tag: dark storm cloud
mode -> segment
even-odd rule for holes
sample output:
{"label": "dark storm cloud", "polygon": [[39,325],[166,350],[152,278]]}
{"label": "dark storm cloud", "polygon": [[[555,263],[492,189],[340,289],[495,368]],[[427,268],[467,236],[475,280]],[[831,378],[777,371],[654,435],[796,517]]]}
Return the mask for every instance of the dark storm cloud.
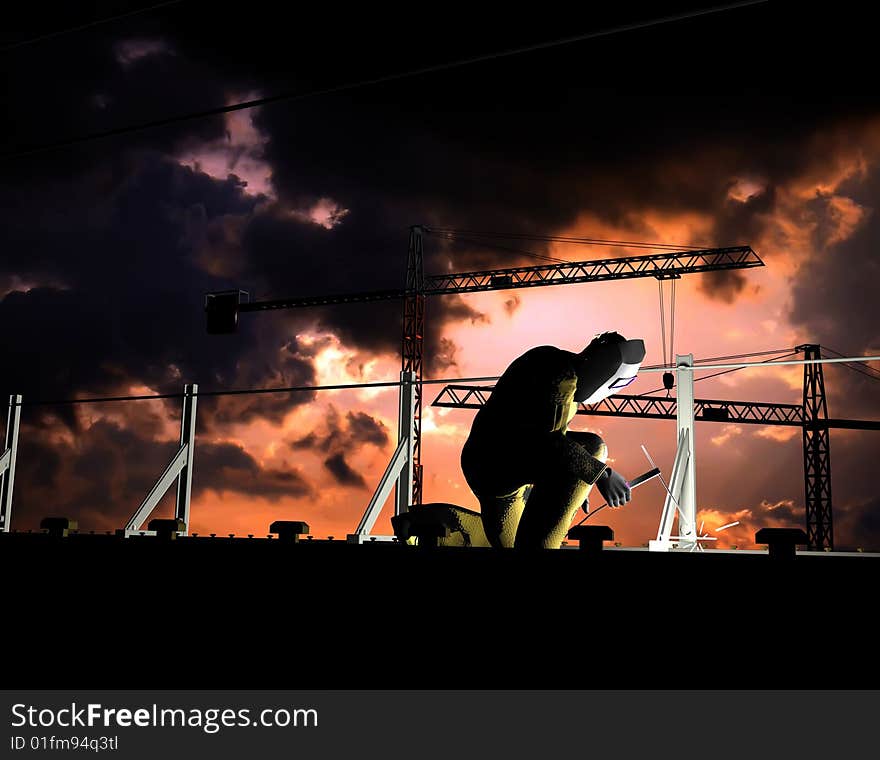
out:
{"label": "dark storm cloud", "polygon": [[457,361],[458,345],[452,340],[442,336],[437,343],[437,347],[432,355],[433,359],[432,365],[435,372],[441,376],[457,366]]}
{"label": "dark storm cloud", "polygon": [[490,320],[486,315],[472,308],[461,296],[456,295],[454,296],[448,296],[443,298],[445,315],[448,319],[458,321],[468,320],[471,324],[482,323],[488,323]]}
{"label": "dark storm cloud", "polygon": [[361,446],[370,444],[382,449],[390,440],[388,430],[385,424],[364,412],[347,412],[343,422],[336,407],[330,406],[325,419],[325,432],[312,431],[290,443],[291,448],[295,450],[313,450],[327,453],[343,451],[350,452]]}
{"label": "dark storm cloud", "polygon": [[199,444],[197,451],[196,471],[201,475],[193,480],[194,495],[199,495],[208,490],[222,493],[228,491],[247,494],[260,497],[296,497],[312,495],[314,490],[299,470],[288,468],[283,470],[263,467],[246,451],[239,445],[226,443],[216,444]]}
{"label": "dark storm cloud", "polygon": [[340,419],[338,410],[332,406],[328,409],[325,419],[324,432],[312,431],[306,435],[291,442],[290,447],[295,450],[306,450],[310,449],[323,452],[337,451],[345,446],[347,437]]}
{"label": "dark storm cloud", "polygon": [[[217,77],[212,63],[178,53],[175,43],[165,36],[152,40],[166,49],[130,60],[127,66],[120,58],[120,49],[138,39],[113,25],[94,30],[90,38],[77,35],[62,36],[48,46],[29,46],[6,56],[5,102],[15,105],[5,110],[5,118],[0,129],[3,152],[49,144],[224,103],[228,92],[226,84]],[[4,161],[5,176],[20,183],[35,179],[50,181],[64,174],[78,175],[100,166],[109,181],[112,174],[123,171],[118,160],[131,149],[167,152],[184,145],[220,138],[225,134],[222,119],[204,119],[187,123],[184,129],[158,128],[38,155]]]}
{"label": "dark storm cloud", "polygon": [[317,449],[321,444],[320,440],[317,434],[313,431],[305,436],[290,443],[292,449],[297,450]]}
{"label": "dark storm cloud", "polygon": [[[18,329],[6,332],[1,344],[11,370],[4,373],[2,386],[22,391],[31,399],[115,393],[136,382],[167,390],[188,382],[231,385],[241,376],[254,385],[254,372],[241,371],[266,362],[253,354],[256,341],[206,341],[200,302],[202,293],[229,283],[206,273],[200,258],[213,249],[229,247],[236,223],[253,215],[256,201],[243,193],[243,184],[234,177],[220,181],[182,167],[166,157],[174,148],[224,137],[222,118],[190,122],[182,129],[147,130],[132,136],[5,162],[0,197],[4,244],[0,259],[0,279],[7,291],[39,285],[27,292],[11,292],[0,304],[0,316]],[[87,43],[75,34],[58,39],[49,49],[23,48],[8,61],[7,102],[14,103],[2,125],[4,150],[26,142],[44,142],[225,101],[228,89],[209,62],[181,54],[172,40],[152,34],[128,35],[124,24],[91,32]],[[242,412],[245,419],[257,413],[275,417],[278,404],[262,396]],[[70,426],[75,422],[69,408],[52,410]],[[311,378],[305,365],[293,373],[297,380]],[[209,421],[210,404],[204,404],[202,422]]]}
{"label": "dark storm cloud", "polygon": [[[273,179],[283,202],[293,202],[311,187],[311,199],[328,196],[352,212],[329,234],[320,228],[278,227],[248,238],[253,278],[265,270],[290,272],[289,278],[311,279],[323,291],[344,292],[362,282],[376,288],[401,285],[406,243],[404,225],[412,223],[524,233],[562,232],[586,211],[602,222],[631,228],[638,239],[655,240],[662,235],[643,220],[646,214],[698,213],[715,221],[705,240],[666,240],[662,242],[726,246],[756,243],[776,209],[776,189],[818,160],[810,152],[816,120],[782,127],[781,119],[731,135],[735,125],[728,120],[696,134],[692,123],[681,129],[680,119],[691,99],[673,95],[647,121],[632,102],[602,91],[609,107],[602,120],[582,122],[577,105],[560,123],[537,123],[544,115],[526,111],[508,94],[506,81],[480,89],[481,73],[475,72],[474,91],[490,93],[480,105],[461,94],[469,108],[430,113],[430,122],[419,102],[402,96],[394,102],[370,92],[315,103],[308,109],[264,109],[257,121],[270,137],[266,155],[275,170]],[[399,304],[328,310],[328,323],[359,344],[384,351],[398,350]],[[517,254],[462,243],[455,245],[430,234],[425,241],[426,271],[433,273],[527,263]],[[442,368],[438,336],[445,322],[480,318],[449,298],[429,299],[426,358],[431,372]],[[699,285],[707,295],[731,302],[740,295],[746,279],[736,271],[701,276]],[[578,96],[578,84],[569,79],[550,83],[543,99],[569,103]],[[753,176],[763,180],[760,191],[741,201],[730,196],[732,181]],[[313,250],[312,263],[304,265],[291,251]],[[324,253],[325,247],[339,244],[350,252],[345,263],[340,252]],[[584,249],[583,258],[609,255],[606,250]],[[467,119],[468,135],[464,138],[455,119]],[[530,244],[533,253],[547,253],[543,243]],[[774,251],[758,251],[771,266]],[[589,83],[583,82],[580,94],[589,98]],[[377,317],[364,319],[367,309]]]}
{"label": "dark storm cloud", "polygon": [[[39,438],[38,431],[28,426],[22,429],[16,481],[15,506],[15,521],[18,526],[35,526],[44,515],[55,514],[78,519],[84,529],[107,529],[122,527],[158,479],[176,449],[175,443],[158,444],[102,419],[78,435],[75,445],[59,440],[47,443]],[[45,456],[50,465],[41,461]],[[47,480],[40,475],[52,475]]]}
{"label": "dark storm cloud", "polygon": [[[791,35],[788,12],[767,7],[616,37],[323,98],[266,107],[254,116],[268,139],[266,153],[279,203],[249,198],[240,179],[218,180],[181,167],[168,157],[185,145],[198,148],[225,135],[223,118],[204,119],[4,164],[0,193],[0,283],[35,282],[41,287],[8,295],[0,304],[3,389],[35,399],[123,392],[134,384],[178,391],[184,382],[199,382],[203,388],[311,384],[313,348],[295,345],[284,354],[299,326],[314,320],[365,352],[399,352],[403,305],[397,301],[245,317],[236,336],[205,336],[201,301],[203,291],[240,285],[263,295],[311,295],[403,286],[409,224],[535,233],[559,233],[588,211],[601,222],[634,230],[642,240],[656,237],[644,214],[696,213],[717,220],[708,240],[666,242],[728,245],[754,242],[777,201],[776,190],[836,150],[814,137],[877,112],[876,103],[846,93],[867,90],[858,76],[873,76],[873,44],[856,44],[857,29],[837,27],[827,13],[800,9],[798,35]],[[581,21],[567,13],[529,19],[510,34],[498,25],[459,24],[456,14],[414,9],[409,23],[421,33],[405,37],[373,23],[365,36],[364,9],[321,24],[323,8],[304,9],[297,28],[275,22],[266,7],[234,16],[206,14],[195,4],[171,24],[139,17],[137,30],[110,28],[85,42],[70,36],[50,51],[28,52],[8,66],[3,149],[216,105],[254,88],[272,92],[350,81],[356,60],[358,78],[568,34]],[[816,338],[847,352],[876,344],[874,301],[876,224],[870,223],[857,241],[835,247],[803,269],[794,285],[794,317]],[[104,504],[137,501],[169,451],[157,446],[154,461],[119,455],[105,442],[113,488],[87,487],[63,470],[70,508],[101,510]],[[201,400],[200,429],[216,433],[232,422],[282,418],[292,405],[312,401],[310,394]],[[516,254],[427,237],[425,255],[428,273],[524,263]],[[456,345],[440,337],[445,322],[480,319],[464,300],[437,298],[429,301],[425,375],[454,367]],[[337,420],[335,428],[302,437],[301,446],[318,446],[343,473],[346,426]],[[349,213],[330,231],[292,214],[327,198]],[[733,301],[742,290],[739,274],[705,279],[710,295]],[[119,62],[119,43],[140,39],[160,40],[165,50]],[[730,182],[740,176],[760,178],[765,190],[743,203],[730,198]],[[229,477],[250,479],[248,460],[224,450]],[[117,440],[116,450],[135,451],[136,441]],[[70,408],[53,412],[75,428]],[[868,386],[852,386],[868,404]],[[742,39],[762,55],[742,53]],[[773,251],[759,251],[771,266]]]}
{"label": "dark storm cloud", "polygon": [[[765,212],[757,199],[730,210],[726,192],[732,170],[767,165],[778,181],[802,162],[802,140],[816,122],[791,119],[792,102],[783,110],[758,92],[732,101],[704,97],[698,120],[685,107],[693,98],[676,92],[677,76],[693,77],[693,57],[725,26],[709,20],[701,36],[671,26],[660,36],[642,35],[565,48],[434,77],[262,109],[255,117],[269,140],[265,153],[281,203],[258,208],[236,180],[220,181],[177,167],[158,156],[185,143],[196,146],[224,135],[223,119],[205,119],[41,158],[37,163],[48,171],[70,155],[87,156],[70,180],[28,180],[25,170],[3,190],[4,226],[10,239],[0,269],[62,281],[71,294],[15,311],[16,323],[69,320],[70,333],[98,337],[34,377],[10,379],[42,396],[66,389],[110,390],[102,356],[123,356],[123,373],[156,383],[172,362],[193,380],[233,382],[232,364],[247,351],[248,383],[260,385],[275,364],[271,338],[256,346],[257,332],[275,334],[305,315],[247,316],[240,335],[206,345],[196,299],[209,288],[236,285],[275,295],[339,293],[403,285],[408,225],[420,223],[521,232],[552,232],[565,228],[585,209],[612,223],[633,221],[643,209],[704,211],[719,215],[718,244],[736,243]],[[70,88],[40,86],[58,70],[48,65],[13,78],[14,124],[40,139],[31,127],[43,110],[29,110],[25,89],[53,92],[52,113],[67,115],[39,122],[70,133],[223,102],[232,93],[279,84],[296,69],[302,84],[349,74],[347,62],[322,56],[325,68],[315,71],[313,53],[327,46],[317,26],[313,40],[293,50],[270,44],[281,32],[250,16],[233,24],[184,13],[172,24],[102,35],[71,59]],[[308,315],[366,351],[399,352],[402,303],[391,302],[318,309]],[[491,47],[552,31],[539,27],[449,37],[435,22],[418,46],[390,49],[372,41],[364,63],[378,71],[406,68],[402,54],[450,57],[474,44]],[[449,349],[439,342],[444,322],[481,318],[465,301],[444,297],[428,303],[430,327],[426,335],[426,373],[449,367]],[[451,256],[456,269],[512,263],[512,254],[426,239],[426,270],[445,271]],[[350,211],[332,231],[290,216],[284,209],[305,208],[325,197]],[[758,70],[754,61],[712,57],[716,91],[723,92]],[[705,280],[720,298],[734,298],[741,280],[734,274]],[[334,29],[335,42],[365,45],[352,18]],[[636,58],[655,60],[651,72],[638,71],[642,98],[628,95]],[[277,418],[284,405],[261,397],[252,408]],[[206,250],[216,271],[229,272],[224,278],[204,274]],[[734,133],[739,145],[722,151],[712,148]],[[47,345],[46,336],[25,335],[27,346]],[[120,45],[141,51],[120,63]],[[748,106],[762,109],[761,121],[753,120]],[[724,22],[749,26],[745,15]],[[780,151],[776,134],[785,134],[786,146]],[[669,45],[680,36],[688,46]]]}
{"label": "dark storm cloud", "polygon": [[389,443],[389,435],[387,427],[382,422],[363,412],[348,412],[347,417],[349,434],[356,440],[382,448]]}
{"label": "dark storm cloud", "polygon": [[[764,188],[744,199],[728,198],[714,210],[713,240],[724,246],[745,245],[762,238],[776,206],[775,197],[776,191],[774,186]],[[746,277],[741,270],[726,270],[706,273],[700,277],[699,286],[704,293],[729,303],[733,303],[746,286]],[[766,252],[770,257],[772,262],[772,252]]]}
{"label": "dark storm cloud", "polygon": [[[339,226],[331,230],[292,218],[277,206],[254,216],[244,233],[240,253],[243,269],[239,279],[250,287],[276,297],[343,294],[403,287],[405,277],[407,234],[405,224],[374,215],[367,203],[352,207],[351,212]],[[309,309],[307,314],[297,314],[296,318],[313,320],[337,333],[344,342],[353,343],[365,351],[398,351],[402,333],[402,300]]]}
{"label": "dark storm cloud", "polygon": [[[304,386],[314,386],[317,380],[310,355],[301,353],[302,346],[294,336],[282,347],[272,352],[272,346],[258,340],[248,353],[243,356],[237,368],[235,386],[242,389],[255,388],[278,388]],[[316,399],[316,391],[294,391],[290,392],[233,395],[214,398],[206,397],[203,403],[208,414],[203,427],[206,431],[221,431],[228,425],[248,422],[258,419],[269,419],[279,423],[295,406],[311,403]]]}
{"label": "dark storm cloud", "polygon": [[521,302],[520,298],[516,295],[512,295],[509,299],[505,300],[504,305],[505,310],[508,316],[512,316],[520,306]]}
{"label": "dark storm cloud", "polygon": [[758,511],[759,519],[763,522],[767,520],[784,524],[794,525],[801,521],[802,515],[796,510],[791,502],[785,501],[781,501],[775,504],[764,502]]}
{"label": "dark storm cloud", "polygon": [[746,278],[741,272],[734,270],[721,270],[723,271],[706,272],[700,279],[699,287],[701,291],[710,296],[728,303],[733,303],[746,285]]}
{"label": "dark storm cloud", "polygon": [[323,460],[323,465],[339,485],[350,487],[365,488],[367,484],[362,475],[351,467],[347,458],[363,446],[372,445],[381,449],[391,441],[386,425],[365,412],[347,412],[343,419],[335,407],[331,406],[328,410],[323,427],[323,431],[314,430],[290,443],[292,451],[312,451],[326,456]]}
{"label": "dark storm cloud", "polygon": [[[0,319],[17,327],[0,338],[8,364],[1,385],[11,391],[23,391],[29,399],[67,398],[74,394],[101,395],[124,391],[131,382],[167,391],[179,391],[184,382],[199,382],[203,388],[306,385],[315,383],[311,358],[300,353],[298,341],[285,334],[286,322],[263,323],[243,318],[239,333],[233,336],[207,336],[205,330],[201,294],[227,284],[205,272],[195,261],[199,252],[193,245],[194,216],[204,221],[228,217],[250,217],[256,205],[234,178],[218,181],[152,153],[139,155],[129,174],[96,200],[94,177],[65,182],[43,197],[41,204],[24,203],[10,187],[1,191],[10,201],[9,245],[0,254],[0,263],[25,280],[49,275],[63,285],[10,292],[0,303]],[[203,402],[201,420],[207,426],[264,417],[279,421],[291,406],[310,401],[310,394],[244,396]],[[53,410],[69,425],[75,425],[69,407]]]}
{"label": "dark storm cloud", "polygon": [[[828,226],[836,226],[831,218],[837,213],[830,198],[818,197],[812,205],[817,218],[816,252],[803,266],[794,282],[791,320],[802,326],[810,341],[822,344],[850,356],[865,355],[880,348],[880,321],[878,317],[878,296],[880,292],[880,202],[880,166],[874,166],[865,177],[852,180],[840,189],[840,193],[850,198],[863,209],[862,219],[852,234],[844,240],[828,243]],[[840,390],[836,396],[836,414],[853,414],[856,408],[869,406],[871,419],[880,418],[880,382],[849,371],[827,368],[826,372],[833,374]]]}
{"label": "dark storm cloud", "polygon": [[[832,473],[831,484],[835,546],[841,548],[854,548],[859,546],[871,551],[880,551],[880,525],[878,521],[878,491],[874,474],[880,451],[880,434],[876,431],[849,431],[833,430],[830,434],[830,457]],[[826,382],[831,404],[840,396],[841,386],[829,378]],[[874,404],[870,407],[873,418],[880,417],[876,412],[878,408],[875,395]],[[862,411],[860,416],[869,416]]]}
{"label": "dark storm cloud", "polygon": [[835,547],[843,550],[847,549],[852,550],[860,549],[876,551],[880,545],[880,497],[875,497],[865,502],[854,505],[846,509],[837,510],[835,514]]}
{"label": "dark storm cloud", "polygon": [[340,485],[361,488],[367,488],[365,480],[357,471],[353,470],[346,460],[344,454],[340,452],[331,456],[324,460],[324,466],[333,476]]}
{"label": "dark storm cloud", "polygon": [[[20,433],[16,470],[16,483],[31,483],[38,484],[42,488],[53,490],[57,488],[63,467],[62,453],[57,446],[43,440],[27,428],[23,428]],[[16,513],[20,510],[19,488],[16,492],[14,501]]]}
{"label": "dark storm cloud", "polygon": [[[109,529],[123,526],[154,485],[178,449],[177,442],[161,442],[141,437],[136,430],[123,428],[115,422],[101,420],[79,433],[75,445],[57,440],[48,443],[39,436],[40,431],[29,426],[22,430],[18,459],[15,499],[15,522],[17,526],[33,526],[47,514],[59,514],[80,520],[85,529]],[[275,469],[262,467],[244,448],[234,444],[197,441],[194,454],[193,497],[199,498],[209,491],[220,494],[229,492],[257,497],[298,497],[312,494],[312,487],[296,468]],[[174,487],[166,499],[173,499]]]}

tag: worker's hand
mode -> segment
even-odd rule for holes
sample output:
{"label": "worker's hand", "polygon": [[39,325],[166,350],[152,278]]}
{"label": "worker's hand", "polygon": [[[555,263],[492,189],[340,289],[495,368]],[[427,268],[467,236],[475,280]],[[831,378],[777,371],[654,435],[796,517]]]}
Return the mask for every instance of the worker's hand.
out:
{"label": "worker's hand", "polygon": [[596,481],[596,485],[610,508],[617,509],[630,501],[631,495],[631,491],[627,481],[623,476],[609,468],[605,470],[600,478]]}

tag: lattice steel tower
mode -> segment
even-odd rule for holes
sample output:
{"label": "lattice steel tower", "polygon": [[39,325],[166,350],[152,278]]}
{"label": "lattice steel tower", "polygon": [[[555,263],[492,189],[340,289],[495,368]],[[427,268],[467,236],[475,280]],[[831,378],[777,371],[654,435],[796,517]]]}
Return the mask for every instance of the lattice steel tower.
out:
{"label": "lattice steel tower", "polygon": [[415,398],[413,408],[413,471],[412,504],[421,506],[422,498],[421,430],[422,392],[422,371],[424,348],[425,320],[425,292],[423,254],[423,227],[414,225],[410,230],[404,302],[404,324],[402,346],[402,368],[403,372],[412,371],[415,375]]}
{"label": "lattice steel tower", "polygon": [[[809,550],[833,550],[832,498],[831,481],[830,447],[827,404],[825,390],[823,368],[822,364],[804,364],[803,404],[804,412],[803,439],[806,524]],[[805,344],[796,347],[805,352],[805,359],[821,359],[820,346],[816,344]]]}

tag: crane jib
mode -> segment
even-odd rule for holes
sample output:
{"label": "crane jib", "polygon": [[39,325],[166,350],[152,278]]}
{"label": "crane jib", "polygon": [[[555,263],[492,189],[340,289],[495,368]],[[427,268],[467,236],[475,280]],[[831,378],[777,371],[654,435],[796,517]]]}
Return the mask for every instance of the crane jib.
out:
{"label": "crane jib", "polygon": [[425,276],[421,290],[392,289],[333,295],[297,297],[242,303],[237,305],[238,312],[244,312],[403,299],[415,295],[438,295],[628,279],[647,277],[667,278],[712,271],[749,268],[764,266],[763,262],[750,246],[740,246],[692,251],[674,252],[555,264],[547,264],[438,275]]}

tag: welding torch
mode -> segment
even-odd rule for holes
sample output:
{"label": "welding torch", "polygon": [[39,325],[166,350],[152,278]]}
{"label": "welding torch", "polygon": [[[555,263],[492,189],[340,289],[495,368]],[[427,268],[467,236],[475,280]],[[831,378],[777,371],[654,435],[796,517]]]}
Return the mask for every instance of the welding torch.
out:
{"label": "welding torch", "polygon": [[[638,476],[631,481],[626,482],[630,490],[655,478],[660,476],[661,472],[659,468],[655,467],[650,470]],[[582,506],[586,513],[585,517],[580,520],[575,527],[580,525],[598,512],[608,506],[607,502],[598,507],[594,511],[589,511],[587,499]]]}

